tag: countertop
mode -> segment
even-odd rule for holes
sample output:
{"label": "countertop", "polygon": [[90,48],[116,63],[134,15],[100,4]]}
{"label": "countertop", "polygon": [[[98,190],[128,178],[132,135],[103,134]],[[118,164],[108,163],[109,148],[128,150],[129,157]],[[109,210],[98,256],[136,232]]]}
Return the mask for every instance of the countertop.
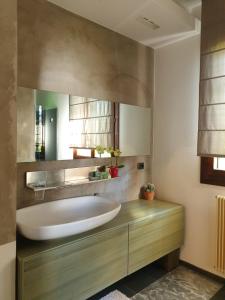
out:
{"label": "countertop", "polygon": [[97,228],[83,233],[68,237],[47,241],[35,241],[29,240],[25,238],[18,234],[17,243],[17,259],[28,259],[32,256],[56,248],[60,247],[97,234],[100,234],[108,230],[111,230],[123,226],[127,226],[132,223],[143,220],[146,218],[154,218],[169,212],[169,211],[174,212],[178,211],[182,209],[181,205],[175,203],[157,200],[150,201],[144,200],[133,200],[128,202],[122,203],[120,212],[113,220]]}

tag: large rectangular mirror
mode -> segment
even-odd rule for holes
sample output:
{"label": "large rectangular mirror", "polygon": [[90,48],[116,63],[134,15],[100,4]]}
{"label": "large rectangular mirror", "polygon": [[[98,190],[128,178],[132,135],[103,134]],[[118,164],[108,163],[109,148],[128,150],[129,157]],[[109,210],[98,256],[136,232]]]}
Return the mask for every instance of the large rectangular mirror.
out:
{"label": "large rectangular mirror", "polygon": [[105,147],[119,148],[124,156],[150,155],[151,121],[151,115],[150,108],[147,108],[112,102],[107,100],[102,100],[63,94],[47,91],[36,90],[27,88],[19,87],[17,97],[17,162],[27,162],[43,160],[67,160],[86,157],[93,157],[98,156],[93,149],[98,145]]}

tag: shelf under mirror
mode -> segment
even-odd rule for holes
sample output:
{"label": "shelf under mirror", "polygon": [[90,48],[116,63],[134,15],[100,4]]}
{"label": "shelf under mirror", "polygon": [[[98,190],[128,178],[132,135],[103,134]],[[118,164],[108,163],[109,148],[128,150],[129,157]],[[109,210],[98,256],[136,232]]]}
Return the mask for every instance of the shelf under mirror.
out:
{"label": "shelf under mirror", "polygon": [[44,171],[26,172],[26,187],[34,191],[34,192],[43,191],[62,188],[70,187],[78,185],[89,184],[99,182],[103,182],[120,179],[120,177],[101,179],[90,180],[87,175],[94,167],[87,167],[83,168],[65,169],[54,171]]}

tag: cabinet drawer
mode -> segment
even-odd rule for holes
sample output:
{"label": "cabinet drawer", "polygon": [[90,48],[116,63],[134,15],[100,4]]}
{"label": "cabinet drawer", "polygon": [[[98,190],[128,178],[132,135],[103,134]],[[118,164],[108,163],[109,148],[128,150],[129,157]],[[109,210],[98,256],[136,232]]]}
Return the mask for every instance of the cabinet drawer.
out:
{"label": "cabinet drawer", "polygon": [[141,268],[165,255],[178,248],[182,245],[183,241],[184,221],[184,216],[182,208],[181,210],[177,211],[174,213],[164,214],[164,215],[154,219],[148,218],[143,221],[138,222],[134,223],[129,226],[129,263],[128,270],[130,274]]}
{"label": "cabinet drawer", "polygon": [[124,227],[105,232],[104,233],[75,242],[44,253],[39,254],[19,263],[19,273],[21,277],[19,284],[19,300],[74,300],[85,299],[127,275],[128,239],[128,229],[126,225]]}

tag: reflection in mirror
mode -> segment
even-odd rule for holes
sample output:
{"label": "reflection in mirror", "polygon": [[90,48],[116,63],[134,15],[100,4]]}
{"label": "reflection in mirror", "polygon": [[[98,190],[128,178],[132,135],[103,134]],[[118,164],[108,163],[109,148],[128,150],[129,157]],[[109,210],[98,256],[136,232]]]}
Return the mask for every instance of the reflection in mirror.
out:
{"label": "reflection in mirror", "polygon": [[110,101],[69,95],[46,91],[35,90],[27,88],[19,87],[17,97],[17,162],[28,162],[37,160],[68,160],[77,158],[92,157],[98,156],[93,149],[98,145],[105,147],[121,148],[122,156],[150,155],[150,108],[146,108],[135,106],[115,103]]}
{"label": "reflection in mirror", "polygon": [[114,120],[116,119],[115,112],[116,112],[114,103],[109,101],[74,96],[70,96],[69,103],[69,115],[70,139],[71,146],[75,149],[94,149],[97,145],[101,145],[106,148],[109,147],[116,147],[117,145],[115,138],[115,124]]}

